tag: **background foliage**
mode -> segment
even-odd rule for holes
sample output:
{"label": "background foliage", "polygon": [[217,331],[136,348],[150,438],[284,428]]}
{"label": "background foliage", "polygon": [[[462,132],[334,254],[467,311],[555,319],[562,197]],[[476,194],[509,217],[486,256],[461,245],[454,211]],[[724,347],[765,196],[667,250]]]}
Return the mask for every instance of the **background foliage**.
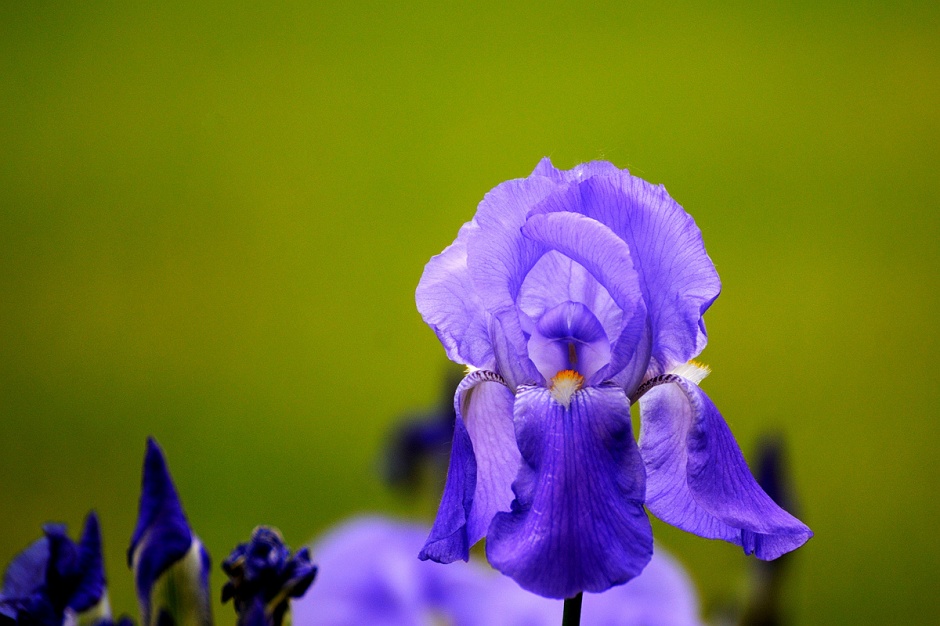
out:
{"label": "background foliage", "polygon": [[[375,509],[429,516],[436,496],[406,501],[382,488],[375,468],[385,433],[400,412],[435,403],[446,367],[442,350],[413,308],[413,291],[426,260],[450,242],[485,192],[504,179],[527,175],[544,154],[561,168],[602,157],[668,189],[696,218],[723,280],[724,292],[707,316],[711,343],[702,357],[715,371],[704,384],[748,453],[768,428],[786,434],[804,517],[817,534],[795,559],[787,595],[796,623],[931,624],[940,615],[938,516],[937,346],[940,113],[940,12],[935,3],[656,4],[416,4],[304,3],[288,6],[209,4],[4,3],[0,9],[0,550],[2,563],[38,535],[43,520],[65,520],[75,532],[89,506],[101,513],[114,607],[135,612],[123,551],[133,527],[145,436],[153,433],[165,448],[192,524],[218,561],[260,521],[278,525],[295,546],[349,513]],[[656,535],[689,565],[707,606],[739,594],[747,561],[731,547],[658,526]]]}

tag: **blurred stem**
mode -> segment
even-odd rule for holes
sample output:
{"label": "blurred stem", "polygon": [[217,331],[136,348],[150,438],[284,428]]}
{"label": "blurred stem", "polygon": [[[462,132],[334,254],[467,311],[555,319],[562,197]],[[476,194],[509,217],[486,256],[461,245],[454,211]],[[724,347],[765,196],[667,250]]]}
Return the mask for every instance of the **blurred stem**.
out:
{"label": "blurred stem", "polygon": [[582,601],[582,593],[578,593],[577,595],[564,601],[564,606],[562,626],[580,626],[580,621]]}

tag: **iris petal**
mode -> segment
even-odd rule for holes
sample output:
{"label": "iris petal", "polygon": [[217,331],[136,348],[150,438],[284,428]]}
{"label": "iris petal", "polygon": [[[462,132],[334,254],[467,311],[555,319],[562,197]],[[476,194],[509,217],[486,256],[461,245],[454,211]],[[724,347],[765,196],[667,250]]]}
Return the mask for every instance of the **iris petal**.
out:
{"label": "iris petal", "polygon": [[622,312],[606,290],[585,268],[568,257],[556,251],[549,251],[535,264],[526,277],[518,295],[517,304],[522,313],[533,320],[538,320],[549,310],[565,302],[572,302],[584,304],[601,323],[608,338],[615,338],[621,335]]}
{"label": "iris petal", "polygon": [[773,559],[802,545],[813,535],[810,529],[776,504],[760,487],[751,474],[744,458],[724,420],[714,405],[701,389],[684,378],[671,375],[663,377],[663,383],[650,389],[640,400],[642,421],[640,447],[647,470],[647,507],[659,518],[682,529],[704,537],[722,539],[742,546],[746,552],[765,560]]}
{"label": "iris petal", "polygon": [[[80,574],[80,580],[69,602],[69,607],[77,613],[81,613],[97,605],[105,595],[106,582],[104,569],[100,528],[97,513],[91,512],[86,518],[83,532],[77,548],[77,563]],[[105,607],[109,616],[110,609]]]}
{"label": "iris petal", "polygon": [[467,560],[469,548],[484,536],[496,512],[508,510],[513,497],[511,487],[522,461],[516,445],[512,419],[513,395],[499,376],[484,370],[478,370],[467,375],[458,387],[455,396],[456,423],[447,480],[436,520],[419,558],[447,563],[458,559]]}
{"label": "iris petal", "polygon": [[[549,202],[544,202],[533,210],[533,214],[542,213],[576,211],[603,223],[628,245],[639,276],[645,304],[649,313],[651,354],[649,376],[655,376],[698,355],[705,346],[707,339],[702,316],[720,292],[720,283],[714,266],[705,251],[700,231],[691,216],[668,194],[663,186],[656,186],[605,163],[588,163],[569,171],[555,170],[558,175],[550,176],[550,163],[542,162],[537,169],[541,175],[568,182],[576,187],[577,201],[554,194]],[[642,374],[618,378],[618,382],[629,391],[639,383]]]}
{"label": "iris petal", "polygon": [[195,624],[211,624],[211,612],[208,595],[209,558],[201,543],[191,531],[161,449],[153,438],[148,438],[144,464],[138,521],[128,551],[128,562],[133,567],[143,626],[162,624],[168,619]]}
{"label": "iris petal", "polygon": [[[539,242],[569,257],[587,269],[600,284],[604,286],[622,312],[621,328],[634,328],[630,323],[633,318],[644,314],[641,291],[628,246],[604,224],[576,213],[556,212],[546,214],[534,215],[527,220],[522,230],[526,237]],[[611,362],[606,372],[607,376],[615,374],[625,367],[636,351],[638,337],[621,331],[620,336],[613,341]],[[547,202],[559,202],[565,205],[569,192],[553,194]]]}
{"label": "iris petal", "polygon": [[504,182],[486,194],[480,203],[473,223],[478,227],[468,231],[467,244],[468,255],[467,262],[474,288],[490,317],[490,332],[497,364],[497,370],[514,390],[520,384],[537,382],[541,377],[528,357],[526,349],[527,338],[523,332],[515,302],[525,278],[533,266],[548,250],[542,245],[523,236],[520,231],[530,207],[539,202],[556,188],[556,184],[542,176]]}
{"label": "iris petal", "polygon": [[46,570],[46,565],[49,559],[49,541],[45,536],[32,543],[15,557],[6,569],[3,580],[3,586],[0,590],[0,600],[26,597],[45,584]]}
{"label": "iris petal", "polygon": [[183,558],[191,548],[192,535],[161,449],[153,439],[149,437],[145,457],[138,519],[128,552],[128,563],[134,568],[138,598],[141,604],[144,624],[150,624],[150,603],[151,591],[158,577],[174,563]]}
{"label": "iris petal", "polygon": [[486,611],[485,601],[492,595],[491,570],[473,561],[444,567],[434,563],[418,561],[415,557],[427,534],[427,529],[419,525],[380,518],[355,518],[333,529],[317,541],[312,550],[324,574],[303,597],[292,603],[293,624],[307,626],[392,626],[444,624],[493,626],[495,616]]}
{"label": "iris petal", "polygon": [[514,409],[516,432],[524,465],[512,487],[516,495],[511,512],[498,512],[488,533],[487,554],[490,563],[528,590],[547,597],[567,598],[581,591],[600,592],[635,577],[652,558],[652,529],[643,507],[645,478],[643,464],[631,431],[629,403],[622,390],[614,386],[584,388],[574,395],[568,409],[554,401],[549,390],[539,387],[520,387]]}
{"label": "iris petal", "polygon": [[598,175],[617,175],[620,171],[613,163],[606,161],[593,161],[580,164],[569,170],[558,170],[553,166],[549,157],[544,157],[535,168],[532,175],[537,175],[549,178],[557,182],[569,182],[583,179]]}
{"label": "iris petal", "polygon": [[588,308],[579,303],[565,302],[549,310],[540,318],[528,343],[530,357],[546,380],[550,380],[561,370],[577,370],[585,379],[590,379],[596,372],[609,363],[611,355],[610,343],[601,324]]}
{"label": "iris petal", "polygon": [[466,241],[469,231],[478,228],[470,222],[462,227],[456,240],[441,253],[432,258],[426,266],[416,292],[417,307],[426,323],[433,329],[444,346],[450,360],[482,369],[493,369],[495,362],[489,333],[488,318],[481,300],[474,289],[467,265],[467,252]]}

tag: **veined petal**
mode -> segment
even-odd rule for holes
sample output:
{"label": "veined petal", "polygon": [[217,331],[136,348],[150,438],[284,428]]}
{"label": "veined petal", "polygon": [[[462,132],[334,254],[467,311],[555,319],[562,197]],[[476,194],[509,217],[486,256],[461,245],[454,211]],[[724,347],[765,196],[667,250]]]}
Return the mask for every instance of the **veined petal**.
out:
{"label": "veined petal", "polygon": [[[638,276],[633,263],[628,245],[609,228],[602,223],[577,213],[560,211],[531,215],[521,230],[526,237],[543,244],[569,257],[585,268],[604,287],[621,311],[621,334],[616,339],[611,337],[612,355],[607,372],[608,377],[618,372],[625,367],[635,352],[641,335],[623,332],[636,327],[630,323],[634,316],[645,314]],[[554,194],[542,204],[569,206],[578,204],[573,188],[561,193]]]}
{"label": "veined petal", "polygon": [[584,388],[574,393],[567,408],[554,400],[548,388],[520,387],[514,407],[516,434],[524,464],[512,488],[516,496],[511,512],[498,512],[487,535],[487,557],[492,565],[528,590],[550,598],[568,598],[581,591],[600,592],[634,578],[650,560],[652,552],[652,529],[643,507],[645,478],[642,461],[631,431],[629,403],[621,388],[613,386]]}
{"label": "veined petal", "polygon": [[556,184],[547,178],[533,176],[528,178],[507,181],[499,185],[485,195],[472,222],[478,225],[476,229],[468,230],[467,243],[468,256],[467,263],[474,286],[491,318],[490,329],[498,371],[513,389],[522,384],[537,382],[542,378],[527,356],[525,334],[520,323],[516,300],[524,280],[533,266],[548,251],[544,246],[523,236],[520,230],[530,209],[556,188]]}
{"label": "veined petal", "polygon": [[549,310],[566,302],[572,302],[584,304],[602,324],[609,339],[620,337],[623,317],[620,307],[615,303],[606,289],[582,266],[569,257],[553,250],[548,252],[537,261],[524,280],[517,299],[519,310],[533,320],[538,320]]}
{"label": "veined petal", "polygon": [[[640,279],[645,304],[649,313],[652,351],[649,377],[661,374],[676,364],[683,363],[699,354],[706,344],[707,338],[702,316],[720,292],[720,283],[714,266],[705,251],[700,231],[692,218],[669,195],[663,186],[655,186],[622,170],[593,162],[568,171],[555,170],[568,182],[575,184],[580,197],[580,203],[547,202],[539,205],[532,213],[578,211],[605,224],[627,243]],[[549,176],[550,163],[538,166],[542,176]],[[636,380],[623,382],[628,391],[640,382]]]}
{"label": "veined petal", "polygon": [[467,265],[467,250],[466,243],[468,232],[478,227],[471,221],[461,228],[456,240],[440,254],[433,257],[427,264],[416,291],[416,305],[425,322],[433,329],[444,346],[450,360],[482,369],[493,369],[495,365],[487,314],[482,302],[473,285]]}
{"label": "veined petal", "polygon": [[666,375],[640,399],[641,417],[640,449],[647,469],[647,507],[659,518],[686,531],[705,537],[722,539],[742,546],[745,552],[764,560],[773,559],[802,545],[812,536],[812,531],[797,519],[779,507],[756,483],[728,426],[710,399],[694,384],[680,376]]}
{"label": "veined petal", "polygon": [[538,321],[529,339],[528,346],[530,357],[545,379],[549,381],[561,370],[575,370],[590,381],[593,375],[610,362],[611,354],[610,342],[600,322],[584,304],[572,302],[565,302],[547,311]]}
{"label": "veined petal", "polygon": [[467,375],[459,385],[455,394],[456,423],[447,480],[436,520],[419,558],[446,563],[459,559],[467,560],[469,548],[485,535],[493,517],[499,511],[508,511],[512,497],[511,485],[522,462],[516,445],[512,419],[513,395],[500,377],[492,372],[477,370]]}

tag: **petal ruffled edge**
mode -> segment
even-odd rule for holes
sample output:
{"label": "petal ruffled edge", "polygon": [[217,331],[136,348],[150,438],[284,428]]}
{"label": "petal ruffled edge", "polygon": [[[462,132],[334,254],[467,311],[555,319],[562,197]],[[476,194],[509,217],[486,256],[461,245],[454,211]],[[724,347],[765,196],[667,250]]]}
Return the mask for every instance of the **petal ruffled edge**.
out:
{"label": "petal ruffled edge", "polygon": [[468,559],[470,547],[485,535],[497,511],[508,510],[513,497],[511,485],[522,462],[516,445],[512,419],[513,395],[500,375],[484,370],[477,370],[468,374],[457,388],[454,399],[456,418],[450,463],[444,490],[436,519],[419,558],[444,563]]}
{"label": "petal ruffled edge", "polygon": [[[535,170],[539,175],[576,188],[581,200],[576,208],[549,202],[541,203],[532,214],[575,210],[606,225],[627,243],[639,274],[649,318],[651,351],[648,377],[656,376],[699,355],[707,341],[703,315],[720,293],[721,285],[714,265],[705,250],[701,232],[694,220],[668,193],[663,185],[654,185],[606,162],[585,163],[570,170],[556,170],[545,158]],[[629,393],[640,381],[640,377],[621,381]]]}
{"label": "petal ruffled edge", "polygon": [[778,506],[758,485],[725,421],[707,395],[693,383],[677,375],[664,375],[651,382],[651,388],[640,398],[641,430],[639,446],[647,471],[647,506],[652,513],[664,521],[687,531],[704,537],[721,539],[742,546],[745,552],[764,560],[771,560],[802,545],[814,534],[807,526]]}

